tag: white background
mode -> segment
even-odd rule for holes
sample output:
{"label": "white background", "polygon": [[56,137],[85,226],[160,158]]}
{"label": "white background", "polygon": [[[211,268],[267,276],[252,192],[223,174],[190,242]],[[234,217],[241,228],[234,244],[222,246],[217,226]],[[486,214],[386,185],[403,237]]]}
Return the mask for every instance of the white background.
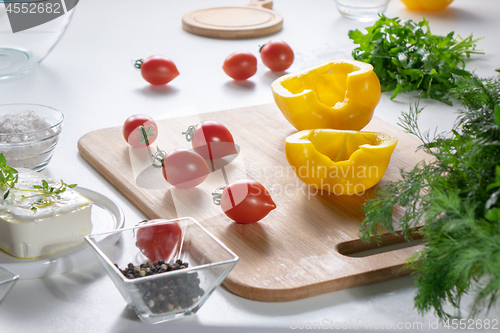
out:
{"label": "white background", "polygon": [[[215,0],[211,1],[191,0],[175,1],[81,0],[67,33],[46,60],[33,72],[17,78],[0,81],[0,103],[33,103],[49,105],[62,111],[66,117],[63,132],[53,158],[44,173],[49,176],[96,190],[115,201],[124,209],[128,227],[146,217],[78,154],[77,141],[83,134],[98,129],[121,125],[128,116],[137,113],[144,113],[158,119],[186,115],[186,109],[207,112],[273,102],[270,85],[278,75],[267,70],[259,59],[257,74],[245,82],[233,82],[222,70],[221,66],[226,56],[235,51],[243,50],[258,54],[258,46],[273,38],[286,40],[295,51],[295,61],[289,72],[307,68],[337,58],[349,58],[354,46],[347,36],[348,30],[363,27],[368,24],[343,19],[337,11],[333,0],[275,0],[274,9],[284,17],[284,29],[273,36],[246,40],[219,40],[192,35],[182,30],[181,17],[189,11],[209,6],[244,4],[245,1]],[[132,313],[111,281],[96,265],[55,277],[35,280],[19,281],[0,308],[0,332],[69,332],[198,331],[214,325],[213,331],[220,331],[223,326],[239,327],[222,331],[256,331],[255,327],[289,328],[291,323],[328,321],[347,323],[359,320],[394,326],[398,323],[422,322],[425,328],[437,319],[431,312],[421,317],[413,307],[414,278],[406,277],[286,303],[265,303],[246,300],[219,288],[195,316],[154,326],[144,324]],[[478,45],[487,53],[467,61],[467,68],[482,76],[492,76],[500,64],[499,22],[500,2],[493,0],[456,0],[447,11],[435,14],[426,14],[434,34],[444,34],[454,30],[461,35],[486,36]],[[152,54],[161,54],[173,59],[181,74],[166,87],[154,88],[148,85],[131,65],[131,59],[144,58]],[[420,103],[428,106],[422,117],[422,128],[446,130],[451,128],[458,105],[451,107],[435,101],[424,100]],[[402,96],[393,102],[389,100],[390,94],[383,94],[375,115],[396,126],[400,112],[407,109],[414,100],[412,96]],[[423,14],[408,12],[399,1],[391,0],[386,14],[390,17],[397,16],[420,20]],[[500,318],[500,308],[494,308],[488,318]],[[467,316],[466,298],[463,314]]]}

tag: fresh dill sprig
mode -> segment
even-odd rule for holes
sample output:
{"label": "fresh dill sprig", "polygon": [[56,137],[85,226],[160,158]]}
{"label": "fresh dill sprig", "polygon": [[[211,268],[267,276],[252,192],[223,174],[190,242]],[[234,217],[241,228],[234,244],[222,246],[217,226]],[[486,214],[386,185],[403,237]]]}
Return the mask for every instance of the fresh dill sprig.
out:
{"label": "fresh dill sprig", "polygon": [[[451,90],[451,96],[461,102],[464,108],[460,110],[454,127],[451,132],[430,136],[419,129],[417,120],[421,110],[417,104],[400,117],[400,124],[407,132],[417,136],[422,142],[421,148],[434,157],[428,163],[422,162],[409,171],[401,170],[401,179],[387,184],[377,191],[375,197],[366,201],[364,208],[366,215],[360,230],[362,239],[368,242],[372,237],[379,239],[379,226],[393,233],[397,225],[408,240],[415,226],[423,225],[419,230],[424,239],[424,249],[410,259],[408,266],[415,270],[417,291],[414,304],[421,314],[433,310],[444,321],[452,316],[443,309],[448,302],[459,312],[463,294],[475,295],[468,316],[472,318],[495,305],[500,295],[500,102],[500,80],[496,78],[483,79],[473,76],[457,80],[456,87]],[[395,206],[403,207],[404,214],[399,221],[393,221],[392,211]]]}

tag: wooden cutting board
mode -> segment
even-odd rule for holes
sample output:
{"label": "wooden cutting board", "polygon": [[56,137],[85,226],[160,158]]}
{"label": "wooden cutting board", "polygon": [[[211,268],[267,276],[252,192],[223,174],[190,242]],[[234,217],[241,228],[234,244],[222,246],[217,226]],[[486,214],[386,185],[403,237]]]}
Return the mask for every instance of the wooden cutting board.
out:
{"label": "wooden cutting board", "polygon": [[270,35],[281,30],[282,28],[283,19],[281,15],[271,10],[273,4],[272,0],[251,0],[249,5],[217,7],[212,7],[195,10],[184,15],[182,19],[182,25],[184,30],[194,34],[209,37],[224,39],[237,39],[252,38]]}
{"label": "wooden cutting board", "polygon": [[[284,150],[285,138],[296,131],[285,119],[274,103],[237,109],[158,121],[159,136],[155,144],[167,151],[177,148],[191,148],[181,132],[202,120],[213,120],[223,123],[231,132],[241,150],[237,158],[224,167],[225,175],[221,170],[211,173],[205,182],[193,189],[181,190],[170,187],[163,179],[159,170],[147,167],[149,162],[147,149],[131,149],[122,138],[121,127],[97,130],[84,135],[78,142],[79,153],[150,218],[171,218],[191,216],[196,219],[240,257],[240,261],[224,281],[225,287],[237,295],[258,301],[288,301],[392,278],[410,272],[402,269],[406,259],[420,247],[410,247],[368,256],[354,257],[349,254],[376,247],[374,243],[365,244],[359,240],[359,226],[364,217],[361,207],[367,195],[340,196],[316,193],[298,179],[287,163]],[[229,182],[237,179],[250,178],[259,181],[269,190],[278,207],[260,222],[248,225],[231,222],[213,202],[210,194],[218,185],[224,185],[224,175]],[[415,151],[420,141],[375,117],[365,130],[389,133],[398,137],[399,141],[388,169],[382,181],[398,179],[400,168],[411,168],[428,155]],[[389,236],[384,239],[384,244],[403,242],[399,237]]]}

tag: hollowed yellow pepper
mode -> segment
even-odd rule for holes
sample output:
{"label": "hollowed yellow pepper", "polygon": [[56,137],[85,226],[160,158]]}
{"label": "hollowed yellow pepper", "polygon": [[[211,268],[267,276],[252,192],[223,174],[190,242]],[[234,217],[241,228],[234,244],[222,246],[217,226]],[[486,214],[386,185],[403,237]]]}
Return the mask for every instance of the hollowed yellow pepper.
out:
{"label": "hollowed yellow pepper", "polygon": [[290,123],[299,130],[325,128],[345,130],[360,130],[370,122],[381,95],[380,83],[370,64],[352,60],[343,59],[333,61],[311,69],[283,76],[274,81],[271,87],[276,104]]}
{"label": "hollowed yellow pepper", "polygon": [[300,131],[286,138],[285,150],[288,162],[293,168],[296,174],[301,180],[312,188],[324,190],[339,195],[361,193],[377,184],[384,174],[389,164],[391,156],[396,146],[398,139],[392,135],[370,132],[347,131],[326,129]]}
{"label": "hollowed yellow pepper", "polygon": [[438,11],[442,10],[448,6],[449,4],[453,2],[453,0],[401,0],[409,10],[420,11]]}

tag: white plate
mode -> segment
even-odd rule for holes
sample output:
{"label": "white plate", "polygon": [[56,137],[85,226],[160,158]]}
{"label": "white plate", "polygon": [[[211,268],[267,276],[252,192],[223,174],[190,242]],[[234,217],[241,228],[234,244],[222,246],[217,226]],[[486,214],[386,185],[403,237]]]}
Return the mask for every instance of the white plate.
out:
{"label": "white plate", "polygon": [[[82,244],[38,259],[20,259],[13,257],[0,250],[0,265],[14,272],[20,276],[20,279],[31,279],[45,277],[64,273],[72,270],[78,267],[82,267],[97,259],[91,249],[84,240]],[[95,203],[94,204],[92,211],[93,234],[106,232],[122,228],[124,224],[124,214],[120,207],[110,199],[94,191],[84,188],[78,187],[74,189]]]}

